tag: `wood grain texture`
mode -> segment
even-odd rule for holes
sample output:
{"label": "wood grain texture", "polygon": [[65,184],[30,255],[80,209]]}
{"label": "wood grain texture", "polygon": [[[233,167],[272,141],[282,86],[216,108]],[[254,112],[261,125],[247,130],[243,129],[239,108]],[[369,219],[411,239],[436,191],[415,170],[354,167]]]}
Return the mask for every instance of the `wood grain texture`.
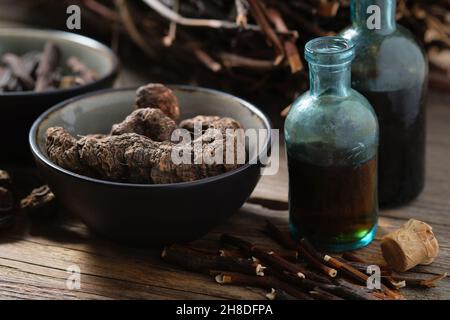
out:
{"label": "wood grain texture", "polygon": [[[184,271],[163,262],[160,258],[160,249],[132,248],[109,242],[90,233],[84,225],[75,219],[64,218],[47,224],[34,225],[24,220],[12,231],[0,237],[0,299],[264,299],[264,292],[258,289],[221,286],[207,276]],[[382,262],[379,246],[381,236],[413,218],[425,221],[432,225],[441,247],[440,255],[431,266],[419,266],[406,274],[419,277],[450,272],[450,122],[450,95],[431,95],[428,109],[427,164],[427,180],[425,190],[417,200],[407,206],[393,210],[383,211],[375,241],[366,248],[359,250],[358,254],[375,263]],[[221,233],[228,232],[248,239],[265,248],[279,248],[262,233],[265,218],[269,218],[283,228],[287,227],[288,214],[286,210],[272,210],[255,203],[248,203],[225,224],[215,229],[197,242],[199,246],[215,247]],[[276,176],[264,176],[254,193],[254,197],[271,200],[262,203],[266,205],[275,202],[283,203],[287,202],[288,178],[284,154],[283,152],[280,171]],[[450,299],[450,279],[446,278],[435,288],[426,290],[404,289],[404,294],[411,299]],[[70,290],[66,288],[67,268],[72,265],[78,265],[81,270],[81,290]]]}

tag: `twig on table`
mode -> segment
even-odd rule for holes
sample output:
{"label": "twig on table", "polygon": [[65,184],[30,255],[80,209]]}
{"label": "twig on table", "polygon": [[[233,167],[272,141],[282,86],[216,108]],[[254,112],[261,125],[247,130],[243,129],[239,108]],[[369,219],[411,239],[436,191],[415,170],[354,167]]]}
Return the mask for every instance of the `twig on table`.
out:
{"label": "twig on table", "polygon": [[308,294],[304,293],[295,287],[291,285],[281,281],[274,277],[270,276],[261,277],[253,276],[230,272],[224,272],[216,275],[215,279],[217,283],[225,285],[230,285],[249,286],[256,287],[264,289],[277,289],[281,290],[298,299],[305,300],[313,300]]}
{"label": "twig on table", "polygon": [[165,260],[169,262],[183,267],[189,270],[205,273],[209,273],[212,270],[223,270],[237,272],[258,276],[264,276],[265,267],[258,262],[249,259],[239,258],[224,257],[216,255],[210,255],[179,245],[172,245],[164,248],[161,256]]}
{"label": "twig on table", "polygon": [[397,276],[393,276],[391,277],[397,281],[404,281],[406,284],[406,286],[420,287],[425,288],[431,288],[436,287],[438,282],[443,279],[447,277],[448,275],[449,274],[445,273],[441,275],[437,275],[427,279],[421,279],[409,277]]}
{"label": "twig on table", "polygon": [[[312,244],[306,239],[304,238],[300,240],[301,246],[306,250],[313,256],[321,261],[325,261],[329,266],[343,273],[354,280],[361,284],[365,286],[369,277],[368,275],[362,272],[351,266],[343,261],[337,259],[328,255],[324,255],[316,250]],[[393,291],[387,287],[383,284],[381,284],[381,288],[383,292],[391,298],[396,299],[403,299],[403,296],[399,293]]]}
{"label": "twig on table", "polygon": [[390,276],[382,276],[381,281],[388,287],[395,290],[398,290],[405,287],[406,286],[406,282],[404,280],[400,281],[396,281],[393,277],[389,275]]}
{"label": "twig on table", "polygon": [[328,276],[333,278],[337,276],[337,270],[333,268],[331,268],[325,265],[322,261],[317,259],[316,257],[311,254],[301,246],[299,246],[299,256],[303,257],[307,262],[310,265],[322,273]]}
{"label": "twig on table", "polygon": [[226,234],[223,234],[221,238],[222,242],[235,246],[247,253],[247,254],[255,257],[259,259],[268,266],[278,270],[282,272],[284,271],[288,271],[297,276],[301,278],[305,278],[305,271],[302,267],[297,266],[282,258],[274,252],[267,252],[260,249],[255,246],[249,242],[234,236]]}
{"label": "twig on table", "polygon": [[[369,278],[368,274],[363,273],[349,265],[335,258],[328,255],[325,255],[323,259],[325,261],[331,266],[337,270],[341,271],[354,280],[362,284],[362,285],[366,285]],[[388,288],[383,284],[381,284],[381,289],[385,294],[391,298],[396,299],[403,299],[403,296],[399,293],[395,292]]]}
{"label": "twig on table", "polygon": [[267,299],[272,300],[298,300],[297,298],[280,289],[274,289],[272,288],[271,292],[267,293],[266,295]]}
{"label": "twig on table", "polygon": [[325,265],[322,261],[311,255],[308,251],[297,245],[293,238],[287,233],[282,232],[281,230],[268,220],[266,220],[266,226],[267,234],[273,239],[281,244],[285,248],[297,250],[299,256],[304,258],[308,264],[322,273],[330,277],[336,277],[337,272],[336,270]]}
{"label": "twig on table", "polygon": [[283,232],[269,220],[267,218],[266,221],[266,232],[270,237],[281,245],[285,248],[291,250],[297,250],[297,245],[293,238],[288,234]]}
{"label": "twig on table", "polygon": [[275,274],[282,280],[289,283],[293,285],[297,286],[303,290],[309,292],[319,288],[342,298],[350,299],[355,300],[375,300],[378,298],[373,295],[373,292],[368,292],[368,290],[364,288],[347,282],[339,278],[335,279],[333,283],[324,283],[308,279],[302,279],[295,276],[288,272],[283,272]]}

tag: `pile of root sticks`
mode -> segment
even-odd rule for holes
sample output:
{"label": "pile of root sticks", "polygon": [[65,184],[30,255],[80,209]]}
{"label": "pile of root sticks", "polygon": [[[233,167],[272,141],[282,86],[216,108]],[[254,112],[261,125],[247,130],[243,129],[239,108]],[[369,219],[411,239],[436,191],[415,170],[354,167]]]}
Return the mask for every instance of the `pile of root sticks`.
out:
{"label": "pile of root sticks", "polygon": [[379,266],[381,273],[379,286],[369,278],[368,269],[370,264],[353,254],[345,253],[340,257],[331,256],[318,251],[305,238],[297,242],[288,234],[283,232],[271,222],[267,221],[264,233],[284,248],[278,252],[273,250],[256,246],[248,241],[229,234],[223,234],[220,239],[220,249],[214,250],[176,244],[165,247],[162,253],[162,257],[165,261],[190,271],[208,274],[220,285],[232,285],[246,287],[254,287],[266,290],[268,299],[287,300],[401,300],[405,299],[399,289],[406,287],[430,288],[447,275],[440,275],[427,279],[406,278],[394,273],[386,266]]}

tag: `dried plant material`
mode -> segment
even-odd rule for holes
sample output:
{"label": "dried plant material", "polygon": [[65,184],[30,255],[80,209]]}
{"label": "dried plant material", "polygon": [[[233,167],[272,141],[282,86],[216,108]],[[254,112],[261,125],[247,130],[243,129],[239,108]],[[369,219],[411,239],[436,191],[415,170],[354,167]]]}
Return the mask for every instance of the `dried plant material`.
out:
{"label": "dried plant material", "polygon": [[211,57],[209,54],[200,48],[197,47],[193,49],[193,52],[199,61],[209,69],[214,72],[218,72],[222,69],[222,65]]}
{"label": "dried plant material", "polygon": [[4,170],[0,170],[0,231],[9,228],[12,224],[14,220],[15,214],[15,201],[14,196],[12,192],[12,186],[11,179],[8,173]]}
{"label": "dried plant material", "polygon": [[136,133],[147,137],[155,141],[169,141],[173,132],[177,128],[177,124],[160,109],[152,108],[145,108],[143,109],[137,109],[122,122],[113,126],[111,133],[113,135],[120,135],[126,133]]}
{"label": "dried plant material", "polygon": [[250,275],[263,276],[265,267],[258,262],[251,259],[248,259],[236,257],[228,257],[204,253],[181,245],[172,245],[164,248],[161,257],[166,261],[172,263],[190,270],[209,274],[210,270],[214,270],[235,271]]}
{"label": "dried plant material", "polygon": [[86,84],[97,80],[97,74],[86,66],[82,61],[75,57],[70,57],[67,61],[67,68],[61,64],[62,57],[61,50],[56,44],[51,41],[47,41],[42,52],[30,51],[20,56],[13,53],[7,52],[0,56],[0,92],[25,91],[29,91],[33,90],[39,92],[55,88],[59,88],[63,89]]}
{"label": "dried plant material", "polygon": [[83,137],[77,143],[77,150],[79,158],[83,165],[87,167],[104,179],[115,181],[126,181],[136,183],[147,183],[151,182],[151,171],[152,167],[158,160],[162,152],[157,143],[143,136],[132,133],[115,136],[108,136],[103,138],[99,138],[92,136]]}
{"label": "dried plant material", "polygon": [[5,189],[10,189],[12,186],[12,181],[10,176],[8,172],[4,170],[0,170],[0,187],[7,188]]}
{"label": "dried plant material", "polygon": [[[197,161],[197,157],[204,157],[203,153],[197,153],[193,151],[193,146],[197,144],[202,146],[204,153],[222,151],[225,158],[226,148],[222,139],[209,140],[208,135],[203,135],[191,143],[180,145],[169,142],[157,142],[136,133],[130,133],[114,136],[90,135],[77,140],[61,127],[51,128],[47,131],[47,151],[51,160],[68,170],[95,176],[105,180],[139,183],[170,183],[192,181],[223,173],[234,168],[240,164],[229,165],[224,163],[208,163]],[[172,158],[172,152],[189,152],[191,156],[190,163],[175,163]]]}
{"label": "dried plant material", "polygon": [[84,84],[95,81],[98,78],[96,72],[89,68],[81,61],[76,57],[72,56],[67,60],[67,64],[70,69],[75,76],[81,79],[83,84]]}
{"label": "dried plant material", "polygon": [[275,290],[275,289],[272,288],[270,292],[266,294],[266,298],[270,300],[298,300],[298,299],[291,295],[280,289]]}
{"label": "dried plant material", "polygon": [[318,2],[318,8],[317,12],[319,16],[326,17],[335,17],[337,13],[340,6],[340,2],[339,1],[331,0],[321,0],[316,2]]}
{"label": "dried plant material", "polygon": [[[303,69],[303,64],[298,50],[296,44],[296,39],[292,37],[290,38],[282,39],[287,61],[289,64],[291,69],[291,73],[297,73]],[[285,32],[289,30],[281,15],[277,10],[273,9],[268,9],[267,12],[268,17],[272,22],[275,26],[277,31],[283,31]]]}
{"label": "dried plant material", "polygon": [[30,90],[34,88],[35,84],[34,80],[26,69],[24,64],[20,57],[11,53],[7,53],[2,56],[2,62],[11,69],[13,75],[19,79],[27,90]]}
{"label": "dried plant material", "polygon": [[150,83],[137,89],[136,94],[136,101],[135,99],[136,108],[154,108],[161,109],[165,114],[171,118],[176,121],[180,115],[180,111],[177,98],[170,89],[161,84]]}
{"label": "dried plant material", "polygon": [[[247,0],[213,0],[177,1],[145,0],[149,6],[142,6],[142,1],[119,1],[126,3],[125,10],[115,6],[115,1],[90,1],[82,1],[83,11],[88,13],[84,17],[87,21],[85,27],[101,25],[117,27],[90,30],[103,33],[103,37],[116,39],[117,30],[123,30],[126,38],[136,43],[146,53],[149,65],[158,66],[147,70],[148,78],[159,78],[164,77],[164,81],[175,83],[186,82],[186,74],[192,83],[206,84],[210,87],[238,89],[245,95],[262,102],[276,100],[279,108],[296,98],[299,92],[307,89],[307,67],[295,74],[291,74],[290,66],[287,62],[287,51],[283,62],[276,66],[273,64],[274,46],[271,41],[260,41],[265,34],[259,24],[255,25],[251,19]],[[296,46],[301,49],[309,39],[338,33],[349,25],[350,13],[350,0],[298,0],[288,1],[258,0],[261,7],[278,11],[289,28],[289,32],[279,32],[274,24],[272,28],[282,44],[286,38],[296,38],[300,32],[302,36],[297,39]],[[397,13],[398,23],[411,31],[427,49],[433,46],[448,50],[450,35],[447,28],[450,24],[448,0],[425,1],[421,0],[397,1]],[[213,58],[221,58],[222,65],[230,68],[224,72],[212,74],[216,68],[199,68],[198,58],[192,45],[193,42]],[[176,40],[169,35],[170,49],[161,39],[167,32],[169,23],[173,26],[190,26],[183,29],[183,36],[177,35]],[[42,5],[35,9],[44,10],[65,10],[64,4],[59,1],[41,0]],[[449,91],[450,81],[431,81],[431,87],[438,87],[445,92]],[[223,58],[221,53],[234,53]],[[232,70],[232,66],[240,66],[240,70]]]}
{"label": "dried plant material", "polygon": [[123,122],[113,125],[110,135],[92,134],[82,137],[78,140],[61,127],[52,127],[47,130],[47,153],[50,159],[60,166],[74,172],[106,180],[136,183],[171,183],[192,181],[221,174],[236,168],[245,163],[246,155],[244,133],[240,123],[231,118],[223,118],[216,116],[199,116],[182,122],[186,129],[194,130],[200,128],[199,132],[185,134],[179,130],[176,143],[170,140],[178,127],[173,118],[178,118],[180,111],[176,98],[171,90],[159,84],[148,84],[137,89],[136,108]]}
{"label": "dried plant material", "polygon": [[59,83],[59,88],[63,89],[81,85],[85,84],[85,83],[81,78],[74,76],[62,76]]}
{"label": "dried plant material", "polygon": [[283,60],[285,56],[284,47],[278,35],[272,27],[270,23],[267,18],[267,10],[263,4],[258,0],[248,0],[250,10],[254,19],[260,27],[263,33],[266,37],[268,42],[272,44],[274,47],[276,55],[274,61],[274,65],[280,64]]}
{"label": "dried plant material", "polygon": [[408,270],[419,264],[423,264],[427,265],[432,263],[439,253],[439,247],[438,242],[432,231],[432,227],[425,223],[414,219],[411,219],[399,229],[392,232],[384,236],[381,243],[381,248],[383,256],[389,266],[396,271],[403,272]]}
{"label": "dried plant material", "polygon": [[406,283],[405,284],[405,286],[411,287],[426,288],[424,289],[436,287],[439,281],[440,281],[448,276],[448,275],[449,274],[445,273],[441,275],[437,275],[426,279],[422,278],[421,279],[417,278],[398,276],[393,276],[394,279],[400,282]]}
{"label": "dried plant material", "polygon": [[181,121],[180,128],[182,128],[193,132],[196,126],[200,128],[204,131],[208,129],[216,129],[224,131],[227,129],[237,130],[242,128],[241,124],[237,121],[231,118],[225,117],[213,116],[209,116],[199,115],[199,116]]}
{"label": "dried plant material", "polygon": [[[245,287],[254,287],[271,290],[266,296],[270,300],[316,299],[321,300],[382,300],[405,299],[397,289],[404,288],[405,280],[391,278],[394,291],[382,284],[380,289],[367,289],[366,284],[367,277],[361,284],[354,284],[359,277],[355,277],[356,273],[343,272],[337,277],[332,280],[315,273],[319,270],[307,270],[301,278],[297,272],[299,265],[289,263],[280,259],[280,255],[269,249],[261,250],[255,244],[232,235],[223,234],[220,239],[224,243],[236,247],[240,251],[231,251],[227,249],[219,250],[220,256],[215,249],[202,248],[180,245],[173,245],[165,248],[161,257],[166,261],[188,270],[204,273],[209,269],[209,273],[220,285],[233,285]],[[323,259],[339,267],[342,271],[349,270],[345,264],[339,260],[318,252],[307,243],[308,249],[314,254],[316,259]],[[446,275],[430,278],[427,282],[419,284],[422,287],[432,286]],[[285,240],[280,243],[286,243],[288,247],[294,247],[291,240]],[[261,270],[254,267],[263,263],[268,267]],[[275,239],[281,238],[277,230]]]}
{"label": "dried plant material", "polygon": [[269,276],[260,277],[256,276],[252,276],[235,272],[221,272],[215,276],[215,281],[222,285],[228,285],[249,286],[256,287],[264,289],[270,289],[281,290],[288,293],[291,296],[301,300],[313,300],[308,294],[301,291],[300,289],[289,283],[281,281],[275,277]]}
{"label": "dried plant material", "polygon": [[228,68],[249,68],[261,71],[262,70],[268,71],[274,69],[273,61],[269,60],[252,58],[226,52],[221,52],[219,55],[221,59],[224,66]]}
{"label": "dried plant material", "polygon": [[[245,151],[240,143],[239,133],[224,133],[219,130],[211,128],[207,130],[199,137],[187,144],[183,143],[178,144],[166,143],[160,146],[161,155],[158,162],[152,169],[151,175],[154,183],[168,183],[192,181],[221,174],[237,168],[242,165],[239,155],[245,156]],[[173,158],[173,152],[177,153],[181,156],[187,154],[190,159],[189,163],[174,163]],[[235,157],[229,162],[227,162],[227,152]],[[231,146],[234,151],[229,151]]]}
{"label": "dried plant material", "polygon": [[78,151],[77,140],[67,132],[64,128],[60,127],[52,127],[46,130],[46,143],[47,153],[50,159],[58,165],[62,167],[75,172],[76,173],[81,173],[84,171],[80,159]]}
{"label": "dried plant material", "polygon": [[53,42],[49,41],[45,45],[36,73],[37,75],[36,84],[34,89],[38,92],[43,91],[54,88],[54,79],[56,71],[60,63],[61,57],[61,52],[59,48]]}
{"label": "dried plant material", "polygon": [[55,196],[48,186],[46,185],[40,187],[33,190],[28,196],[21,200],[20,206],[30,217],[39,219],[52,217],[56,213],[57,205]]}

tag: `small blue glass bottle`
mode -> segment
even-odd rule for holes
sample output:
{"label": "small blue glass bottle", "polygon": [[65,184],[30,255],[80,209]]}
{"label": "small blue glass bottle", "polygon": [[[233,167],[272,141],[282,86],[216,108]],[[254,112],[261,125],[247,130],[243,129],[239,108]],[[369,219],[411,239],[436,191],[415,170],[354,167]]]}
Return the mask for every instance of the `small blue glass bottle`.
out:
{"label": "small blue glass bottle", "polygon": [[318,247],[331,251],[344,251],[359,248],[371,242],[376,231],[378,216],[377,189],[377,166],[378,124],[376,116],[369,102],[360,94],[351,88],[351,62],[354,57],[354,49],[352,43],[340,37],[324,37],[315,39],[307,43],[305,49],[305,57],[309,64],[310,76],[310,90],[302,95],[294,102],[285,122],[285,135],[289,172],[289,199],[290,231],[297,237],[305,237]]}
{"label": "small blue glass bottle", "polygon": [[352,25],[342,32],[341,36],[351,41],[355,44],[356,57],[352,64],[352,86],[370,101],[378,117],[380,128],[379,163],[379,196],[380,206],[391,207],[405,204],[418,196],[424,187],[425,177],[425,126],[426,110],[425,105],[428,74],[428,66],[424,52],[411,33],[396,23],[396,0],[351,0],[351,7]]}

